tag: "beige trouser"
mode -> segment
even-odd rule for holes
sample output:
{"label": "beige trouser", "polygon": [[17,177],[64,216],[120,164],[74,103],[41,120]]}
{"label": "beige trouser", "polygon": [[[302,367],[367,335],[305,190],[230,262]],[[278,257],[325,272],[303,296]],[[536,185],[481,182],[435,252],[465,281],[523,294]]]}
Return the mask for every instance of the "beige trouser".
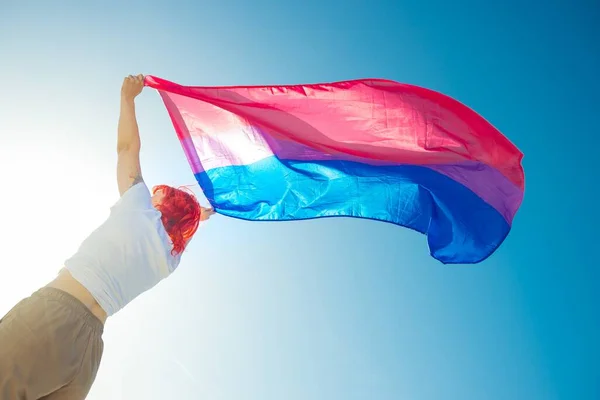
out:
{"label": "beige trouser", "polygon": [[52,288],[43,288],[21,301],[0,320],[0,400],[34,400],[85,399],[95,379],[99,366],[103,350],[102,332],[103,324],[76,298],[60,290]]}

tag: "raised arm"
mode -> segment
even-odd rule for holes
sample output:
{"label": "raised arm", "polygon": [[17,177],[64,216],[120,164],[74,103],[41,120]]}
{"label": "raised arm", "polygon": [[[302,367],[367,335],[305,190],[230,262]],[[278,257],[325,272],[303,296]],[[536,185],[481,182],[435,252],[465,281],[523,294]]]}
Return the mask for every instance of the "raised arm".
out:
{"label": "raised arm", "polygon": [[118,155],[117,168],[117,178],[120,195],[123,195],[129,188],[142,180],[141,168],[139,159],[141,144],[135,110],[135,97],[140,94],[144,86],[144,75],[130,76],[124,79],[122,87],[121,94],[120,114],[118,128],[117,151]]}

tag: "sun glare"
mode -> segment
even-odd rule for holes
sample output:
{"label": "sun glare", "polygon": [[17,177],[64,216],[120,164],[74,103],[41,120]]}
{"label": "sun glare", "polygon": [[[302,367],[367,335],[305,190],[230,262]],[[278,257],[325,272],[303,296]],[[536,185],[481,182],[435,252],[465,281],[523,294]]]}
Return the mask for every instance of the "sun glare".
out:
{"label": "sun glare", "polygon": [[67,148],[50,140],[27,141],[4,142],[0,149],[0,159],[2,163],[0,170],[0,180],[3,184],[0,206],[2,210],[2,221],[0,233],[4,268],[0,285],[0,311],[2,315],[18,301],[49,281],[55,276],[65,259],[75,251],[83,238],[107,216],[110,203],[118,195],[114,181],[109,178],[110,169],[105,164],[108,160],[103,161],[83,156],[85,149]]}

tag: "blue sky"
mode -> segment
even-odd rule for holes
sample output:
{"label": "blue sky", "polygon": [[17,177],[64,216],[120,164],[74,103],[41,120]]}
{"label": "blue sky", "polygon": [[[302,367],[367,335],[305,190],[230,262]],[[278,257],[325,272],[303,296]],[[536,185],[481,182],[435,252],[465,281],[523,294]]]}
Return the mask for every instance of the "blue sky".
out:
{"label": "blue sky", "polygon": [[[200,229],[177,272],[107,322],[103,365],[88,399],[403,399],[426,400],[453,399],[600,399],[600,302],[596,236],[599,221],[596,154],[600,146],[597,124],[600,59],[597,22],[600,12],[593,1],[535,3],[454,1],[305,1],[115,2],[92,6],[73,1],[54,2],[5,0],[0,5],[0,71],[3,83],[0,99],[0,180],[5,188],[0,204],[5,213],[1,240],[5,272],[0,282],[0,313],[51,279],[79,242],[107,216],[110,205],[117,199],[115,142],[120,83],[126,74],[142,72],[189,85],[308,83],[368,77],[388,78],[441,91],[469,105],[498,127],[525,153],[526,195],[510,236],[493,257],[476,266],[444,266],[429,257],[425,238],[409,230],[371,221],[332,219],[286,223],[251,223],[217,216]],[[142,165],[147,183],[195,184],[158,94],[147,89],[139,99],[138,111],[143,144]]]}

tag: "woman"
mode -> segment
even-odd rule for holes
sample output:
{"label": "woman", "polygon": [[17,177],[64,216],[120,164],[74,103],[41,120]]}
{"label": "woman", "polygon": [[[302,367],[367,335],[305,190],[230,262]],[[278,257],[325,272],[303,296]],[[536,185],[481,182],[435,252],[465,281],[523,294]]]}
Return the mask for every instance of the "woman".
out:
{"label": "woman", "polygon": [[53,281],[16,305],[0,322],[0,400],[28,399],[85,399],[96,377],[103,350],[102,334],[105,321],[139,295],[151,288],[175,270],[179,263],[181,254],[196,231],[200,221],[208,219],[214,211],[201,207],[193,195],[182,190],[163,185],[155,187],[151,194],[142,178],[139,160],[140,140],[136,118],[134,99],[144,88],[144,76],[126,77],[122,86],[117,148],[118,155],[117,176],[120,198],[112,208],[109,218],[86,239],[75,254],[65,262],[65,266]]}

